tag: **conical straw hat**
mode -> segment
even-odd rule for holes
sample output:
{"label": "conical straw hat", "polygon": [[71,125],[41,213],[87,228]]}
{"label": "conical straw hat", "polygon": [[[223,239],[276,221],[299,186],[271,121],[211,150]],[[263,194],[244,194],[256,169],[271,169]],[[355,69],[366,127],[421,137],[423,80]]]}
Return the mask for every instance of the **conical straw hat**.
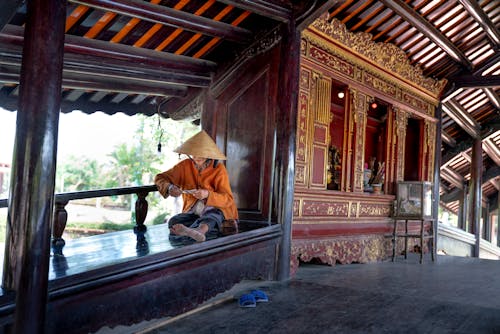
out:
{"label": "conical straw hat", "polygon": [[203,130],[198,133],[187,140],[184,143],[174,150],[174,152],[182,154],[190,155],[196,157],[213,159],[218,160],[227,160],[226,156],[219,150],[216,144],[210,136]]}

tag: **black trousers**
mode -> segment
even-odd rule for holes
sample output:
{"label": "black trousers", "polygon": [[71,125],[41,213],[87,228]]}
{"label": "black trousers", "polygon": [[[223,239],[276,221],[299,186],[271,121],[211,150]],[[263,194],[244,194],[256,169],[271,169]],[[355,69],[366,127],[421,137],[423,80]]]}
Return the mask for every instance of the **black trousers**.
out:
{"label": "black trousers", "polygon": [[216,208],[212,208],[203,212],[201,216],[199,216],[193,213],[180,213],[174,216],[169,219],[168,224],[169,228],[176,224],[181,224],[188,227],[193,228],[198,228],[201,224],[205,224],[209,226],[209,230],[206,234],[207,239],[215,238],[219,236],[222,229],[222,224],[224,217],[222,211]]}

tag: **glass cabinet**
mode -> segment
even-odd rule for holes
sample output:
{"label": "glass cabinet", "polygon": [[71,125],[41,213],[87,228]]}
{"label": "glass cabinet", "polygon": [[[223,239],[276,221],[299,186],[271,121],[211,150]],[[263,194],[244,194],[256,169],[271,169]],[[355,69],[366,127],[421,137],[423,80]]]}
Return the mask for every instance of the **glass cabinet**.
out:
{"label": "glass cabinet", "polygon": [[403,218],[428,219],[432,218],[432,183],[425,181],[402,181],[397,183],[397,190],[394,216],[398,218]]}

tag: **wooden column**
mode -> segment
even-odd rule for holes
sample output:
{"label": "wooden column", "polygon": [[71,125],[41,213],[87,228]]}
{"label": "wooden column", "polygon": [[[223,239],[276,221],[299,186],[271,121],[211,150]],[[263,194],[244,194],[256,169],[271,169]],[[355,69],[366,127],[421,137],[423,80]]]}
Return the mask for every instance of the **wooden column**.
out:
{"label": "wooden column", "polygon": [[489,209],[489,203],[486,203],[486,207],[482,208],[483,226],[483,238],[486,240],[491,242],[491,232],[492,228],[491,223]]}
{"label": "wooden column", "polygon": [[[435,137],[434,147],[432,152],[434,157],[430,156],[431,160],[433,157],[433,178],[430,180],[433,181],[433,195],[432,214],[433,220],[431,223],[433,226],[433,247],[432,251],[433,259],[437,258],[438,229],[437,226],[439,210],[440,194],[440,174],[441,158],[442,136],[442,110],[440,104],[436,109],[435,114],[436,119],[437,117],[437,122],[435,126],[434,139]],[[425,124],[429,127],[431,125]],[[431,133],[432,131],[430,128],[429,130]]]}
{"label": "wooden column", "polygon": [[496,246],[500,247],[500,202],[500,193],[498,193],[497,196],[497,200],[496,219],[497,235],[497,239]]}
{"label": "wooden column", "polygon": [[482,198],[481,197],[482,193],[481,189],[482,167],[482,142],[481,138],[475,138],[472,149],[471,166],[470,195],[469,203],[470,203],[469,219],[470,233],[474,234],[476,238],[476,242],[473,254],[474,257],[479,257],[479,248],[481,236],[480,231],[481,205]]}
{"label": "wooden column", "polygon": [[468,192],[468,183],[464,182],[459,201],[458,218],[458,228],[463,229],[461,230],[467,231],[467,224]]}
{"label": "wooden column", "polygon": [[293,203],[295,168],[295,159],[298,106],[300,50],[300,34],[297,30],[293,21],[288,25],[288,32],[284,32],[284,39],[282,42],[282,60],[280,64],[279,85],[281,92],[278,97],[278,104],[279,108],[277,118],[277,153],[276,170],[278,194],[278,221],[282,227],[283,234],[279,252],[277,280],[286,280],[290,278],[291,254],[291,237],[293,213]]}
{"label": "wooden column", "polygon": [[43,333],[47,296],[48,274],[50,251],[50,224],[53,211],[58,126],[60,105],[66,1],[56,0],[27,1],[27,18],[25,32],[15,139],[8,214],[6,244],[3,275],[3,289],[16,290],[16,303],[14,325],[14,333]]}

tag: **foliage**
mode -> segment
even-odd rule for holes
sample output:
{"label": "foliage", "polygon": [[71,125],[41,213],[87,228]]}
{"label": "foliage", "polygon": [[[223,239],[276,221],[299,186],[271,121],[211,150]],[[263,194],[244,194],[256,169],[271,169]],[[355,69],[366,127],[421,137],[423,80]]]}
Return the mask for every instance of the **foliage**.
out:
{"label": "foliage", "polygon": [[151,224],[153,225],[157,225],[162,224],[164,223],[166,218],[168,214],[169,213],[163,213],[158,215],[152,220]]}

